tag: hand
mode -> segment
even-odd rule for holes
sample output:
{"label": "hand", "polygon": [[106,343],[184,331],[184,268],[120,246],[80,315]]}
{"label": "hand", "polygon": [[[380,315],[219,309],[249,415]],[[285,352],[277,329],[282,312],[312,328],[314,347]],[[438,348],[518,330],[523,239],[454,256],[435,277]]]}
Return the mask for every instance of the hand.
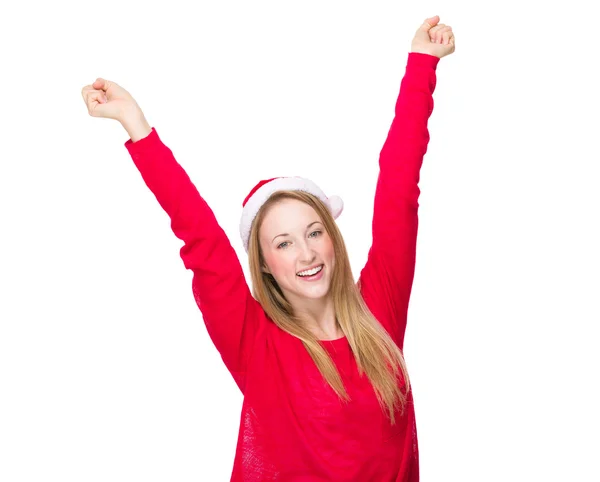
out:
{"label": "hand", "polygon": [[427,19],[418,29],[412,42],[411,51],[414,52],[427,54],[441,58],[454,52],[455,50],[455,41],[453,32],[451,27],[444,24],[439,24],[439,16],[435,16]]}
{"label": "hand", "polygon": [[82,89],[82,95],[88,109],[89,114],[93,117],[97,117],[114,119],[122,123],[124,122],[126,118],[141,114],[141,110],[130,93],[116,83],[100,78],[98,78],[93,84],[86,86]]}
{"label": "hand", "polygon": [[135,142],[146,137],[152,130],[139,106],[132,96],[123,88],[114,82],[108,81],[99,77],[93,84],[86,86],[82,89],[82,95],[88,109],[89,114],[94,117],[110,118],[119,121],[128,133],[132,141]]}

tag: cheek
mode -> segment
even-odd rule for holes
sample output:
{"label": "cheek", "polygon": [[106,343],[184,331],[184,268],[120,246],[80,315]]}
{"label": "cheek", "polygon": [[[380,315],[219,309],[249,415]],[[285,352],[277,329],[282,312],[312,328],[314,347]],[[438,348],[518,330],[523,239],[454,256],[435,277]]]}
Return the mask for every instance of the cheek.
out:
{"label": "cheek", "polygon": [[265,256],[265,260],[270,271],[273,276],[277,278],[285,273],[288,269],[288,264],[284,258],[280,256],[269,256],[267,259]]}
{"label": "cheek", "polygon": [[325,256],[330,260],[333,265],[335,261],[335,255],[333,243],[329,239],[327,245],[326,243],[325,252]]}

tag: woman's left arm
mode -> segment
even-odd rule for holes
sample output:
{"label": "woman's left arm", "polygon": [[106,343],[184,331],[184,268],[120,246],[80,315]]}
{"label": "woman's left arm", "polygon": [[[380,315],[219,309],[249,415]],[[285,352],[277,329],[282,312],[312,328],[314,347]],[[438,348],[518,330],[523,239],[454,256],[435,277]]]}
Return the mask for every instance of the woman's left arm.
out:
{"label": "woman's left arm", "polygon": [[418,186],[420,170],[429,140],[427,122],[433,110],[433,94],[436,83],[436,68],[440,58],[454,51],[453,35],[450,27],[438,24],[440,18],[434,17],[425,21],[415,36],[395,108],[395,115],[379,159],[380,171],[375,195],[373,221],[373,240],[366,265],[361,272],[359,284],[364,299],[375,316],[384,326],[401,348],[403,343],[409,299],[414,277],[418,223],[418,199],[421,191]]}

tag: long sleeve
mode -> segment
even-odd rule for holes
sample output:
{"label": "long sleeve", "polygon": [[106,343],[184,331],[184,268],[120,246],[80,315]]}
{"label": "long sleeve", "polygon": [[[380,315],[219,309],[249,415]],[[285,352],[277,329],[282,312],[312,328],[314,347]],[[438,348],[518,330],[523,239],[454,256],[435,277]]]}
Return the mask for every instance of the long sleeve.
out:
{"label": "long sleeve", "polygon": [[171,150],[163,144],[156,131],[153,127],[152,132],[146,137],[134,143],[131,139],[124,143],[143,179],[171,220],[171,227],[175,235],[184,242],[180,254],[185,267],[193,272],[192,290],[197,304],[202,313],[209,335],[239,387],[243,393],[248,362],[260,323],[264,321],[264,315],[261,307],[251,295],[237,256],[225,233],[218,223],[211,209],[200,195],[184,170],[177,162]]}
{"label": "long sleeve", "polygon": [[361,273],[359,284],[364,298],[371,311],[385,327],[402,349],[409,301],[414,276],[418,225],[418,199],[421,191],[418,186],[420,170],[429,140],[427,122],[433,110],[433,94],[436,83],[436,68],[440,58],[420,53],[409,53],[406,70],[395,107],[395,115],[386,140],[380,154],[379,164],[380,168],[375,195],[372,231],[373,240],[366,264]]}

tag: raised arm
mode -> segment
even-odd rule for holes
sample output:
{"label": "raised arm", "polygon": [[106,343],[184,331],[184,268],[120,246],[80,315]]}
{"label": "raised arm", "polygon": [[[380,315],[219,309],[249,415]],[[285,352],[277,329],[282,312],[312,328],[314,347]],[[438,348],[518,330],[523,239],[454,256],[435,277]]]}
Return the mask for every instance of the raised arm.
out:
{"label": "raised arm", "polygon": [[427,122],[433,110],[433,94],[436,83],[436,68],[442,53],[451,48],[449,44],[436,44],[431,41],[441,34],[442,41],[449,30],[440,25],[434,30],[432,26],[437,25],[439,18],[428,19],[418,31],[413,42],[413,48],[408,57],[406,70],[395,106],[395,115],[379,158],[380,171],[375,194],[372,231],[373,239],[367,262],[360,275],[359,284],[364,298],[371,311],[386,328],[399,346],[403,346],[409,300],[414,276],[418,225],[418,199],[421,191],[418,186],[420,170],[429,140]]}
{"label": "raised arm", "polygon": [[[131,137],[125,144],[144,181],[170,219],[173,232],[184,244],[180,251],[184,265],[193,272],[192,288],[195,299],[201,311],[209,334],[240,389],[244,392],[247,363],[255,340],[261,331],[261,325],[265,320],[262,309],[251,295],[238,259],[225,233],[219,225],[212,211],[166,145],[162,142],[154,128],[150,128],[141,111],[130,106],[119,119]],[[92,84],[92,90],[99,90],[107,96],[102,105],[108,108],[111,103],[111,87],[115,87],[114,97],[118,101],[128,93],[115,84],[101,80],[101,84]]]}

